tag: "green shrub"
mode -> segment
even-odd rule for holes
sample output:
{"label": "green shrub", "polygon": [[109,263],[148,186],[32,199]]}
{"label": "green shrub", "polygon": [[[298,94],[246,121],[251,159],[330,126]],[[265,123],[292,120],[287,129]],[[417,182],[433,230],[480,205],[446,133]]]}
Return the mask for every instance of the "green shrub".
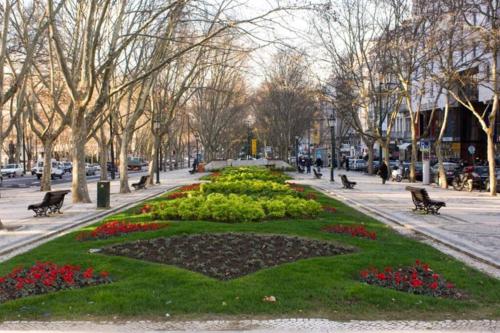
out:
{"label": "green shrub", "polygon": [[224,181],[220,181],[202,184],[201,191],[206,194],[214,193],[231,194],[237,194],[256,195],[269,197],[286,194],[293,195],[297,193],[291,189],[289,185],[269,181],[255,180],[240,180],[232,182]]}
{"label": "green shrub", "polygon": [[283,183],[290,178],[281,172],[276,171],[272,171],[267,168],[263,167],[229,167],[224,169],[215,177],[211,177],[211,180],[215,182],[227,181],[231,182],[245,180],[255,180],[270,181],[279,183]]}
{"label": "green shrub", "polygon": [[246,195],[213,193],[206,196],[195,196],[165,201],[159,204],[153,205],[151,214],[155,219],[166,220],[172,219],[191,220],[208,220],[224,222],[244,222],[257,221],[269,218],[282,218],[286,216],[293,217],[313,217],[318,215],[321,211],[321,205],[313,201],[294,197],[286,195],[274,198],[262,198],[258,200]]}

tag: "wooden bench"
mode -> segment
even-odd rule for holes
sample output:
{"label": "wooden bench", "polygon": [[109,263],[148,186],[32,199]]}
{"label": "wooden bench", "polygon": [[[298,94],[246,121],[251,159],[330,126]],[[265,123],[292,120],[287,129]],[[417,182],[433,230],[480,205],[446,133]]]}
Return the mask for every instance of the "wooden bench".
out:
{"label": "wooden bench", "polygon": [[149,175],[145,175],[147,176],[141,176],[140,181],[137,183],[133,183],[132,186],[133,186],[135,190],[144,189],[146,188],[146,184],[149,177]]}
{"label": "wooden bench", "polygon": [[313,172],[315,176],[317,179],[321,179],[322,175],[323,174],[319,172],[314,168],[313,167]]}
{"label": "wooden bench", "polygon": [[35,213],[35,217],[40,216],[47,216],[47,213],[56,213],[63,214],[60,210],[63,204],[65,195],[71,191],[67,190],[61,190],[59,191],[55,191],[47,192],[41,202],[37,204],[33,204],[28,206],[28,210],[33,210]]}
{"label": "wooden bench", "polygon": [[437,201],[430,199],[429,195],[425,188],[421,188],[409,186],[405,189],[411,192],[413,202],[415,206],[414,211],[423,211],[428,214],[429,213],[439,215],[439,209],[446,206],[446,203],[441,201]]}
{"label": "wooden bench", "polygon": [[345,174],[341,174],[343,175],[340,175],[344,190],[345,189],[353,189],[354,187],[357,183],[355,182],[349,181],[346,175]]}

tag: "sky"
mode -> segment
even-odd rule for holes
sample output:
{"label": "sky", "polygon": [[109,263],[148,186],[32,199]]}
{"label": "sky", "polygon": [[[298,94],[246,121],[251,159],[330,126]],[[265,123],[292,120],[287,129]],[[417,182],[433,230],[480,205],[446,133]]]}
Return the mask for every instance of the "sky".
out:
{"label": "sky", "polygon": [[[325,63],[319,60],[324,58],[318,50],[317,45],[314,45],[314,35],[311,31],[310,23],[313,12],[305,10],[288,10],[274,13],[270,16],[270,20],[266,22],[265,27],[249,27],[253,34],[245,39],[248,44],[258,48],[252,52],[248,67],[247,75],[250,87],[256,88],[263,80],[265,76],[265,69],[271,61],[273,56],[279,49],[294,48],[307,52],[314,76],[319,80],[325,80],[328,70]],[[253,17],[260,15],[285,2],[278,0],[244,0],[237,15],[244,18]],[[303,1],[297,0],[289,0],[286,2],[291,2],[298,3]],[[308,1],[308,3],[321,3],[317,0],[315,1]]]}

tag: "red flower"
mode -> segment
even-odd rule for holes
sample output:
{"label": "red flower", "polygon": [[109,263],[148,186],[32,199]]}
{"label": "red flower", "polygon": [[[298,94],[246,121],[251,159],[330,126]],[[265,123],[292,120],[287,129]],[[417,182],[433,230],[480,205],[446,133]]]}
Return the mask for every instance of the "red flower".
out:
{"label": "red flower", "polygon": [[21,290],[19,289],[23,289],[24,285],[23,282],[17,282],[15,287],[17,288],[15,289]]}
{"label": "red flower", "polygon": [[430,284],[430,288],[434,290],[438,288],[439,284],[438,286],[438,282],[434,282]]}
{"label": "red flower", "polygon": [[361,270],[360,275],[363,279],[367,278],[369,274],[368,271],[362,271]]}
{"label": "red flower", "polygon": [[423,282],[421,280],[417,279],[413,279],[410,283],[410,284],[413,288],[417,288],[422,286],[423,284]]}
{"label": "red flower", "polygon": [[451,283],[447,283],[446,286],[447,289],[453,289],[454,287],[455,286]]}
{"label": "red flower", "polygon": [[3,283],[7,280],[5,278],[1,277],[0,278],[0,283]]}
{"label": "red flower", "polygon": [[381,280],[386,280],[386,275],[383,273],[379,273],[377,276],[378,279]]}
{"label": "red flower", "polygon": [[104,278],[107,278],[109,275],[109,273],[105,271],[101,271],[103,272],[100,272],[100,276]]}
{"label": "red flower", "polygon": [[86,279],[91,279],[93,275],[93,268],[89,268],[83,273],[83,277]]}
{"label": "red flower", "polygon": [[434,273],[432,276],[432,277],[434,280],[438,280],[439,279],[439,275]]}
{"label": "red flower", "polygon": [[418,267],[421,263],[421,262],[418,258],[415,262]]}

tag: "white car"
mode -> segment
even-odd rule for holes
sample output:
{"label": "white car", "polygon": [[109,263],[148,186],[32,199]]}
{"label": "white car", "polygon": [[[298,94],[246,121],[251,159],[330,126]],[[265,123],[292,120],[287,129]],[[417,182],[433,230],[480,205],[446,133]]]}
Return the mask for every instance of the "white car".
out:
{"label": "white car", "polygon": [[1,170],[1,175],[4,177],[11,177],[24,176],[24,168],[19,164],[8,164],[3,168]]}
{"label": "white car", "polygon": [[88,163],[86,163],[85,166],[86,174],[87,176],[91,176],[92,174],[92,176],[96,174],[96,168],[92,165]]}
{"label": "white car", "polygon": [[[61,168],[59,162],[58,162],[54,159],[52,159],[51,164],[51,179],[55,179],[57,177],[61,179],[62,179],[64,174],[64,170],[62,169]],[[38,179],[41,179],[43,174],[44,162],[43,160],[39,160],[36,165],[36,175]]]}

